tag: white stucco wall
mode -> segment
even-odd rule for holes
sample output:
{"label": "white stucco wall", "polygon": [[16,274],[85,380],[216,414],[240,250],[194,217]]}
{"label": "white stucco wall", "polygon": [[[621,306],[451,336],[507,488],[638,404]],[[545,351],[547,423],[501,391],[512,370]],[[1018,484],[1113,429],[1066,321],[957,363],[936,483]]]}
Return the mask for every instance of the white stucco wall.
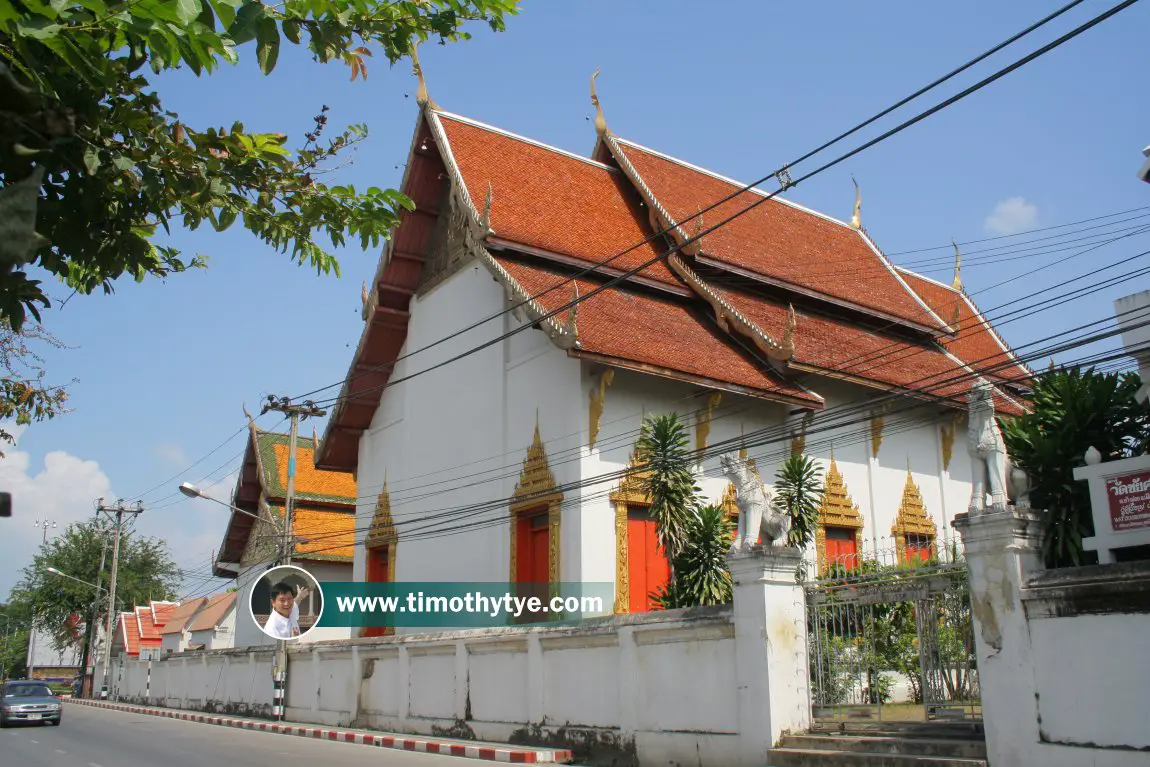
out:
{"label": "white stucco wall", "polygon": [[[738,691],[734,615],[728,607],[689,619],[678,612],[638,616],[575,629],[518,628],[455,632],[290,647],[286,718],[291,721],[425,734],[463,721],[479,739],[505,741],[530,724],[583,730],[624,751],[633,747],[643,763],[662,763],[686,752],[704,766],[738,763]],[[255,649],[189,653],[151,664],[151,703],[168,707],[270,715],[272,647]],[[116,693],[121,701],[144,702],[149,664],[130,660],[123,664]]]}
{"label": "white stucco wall", "polygon": [[[506,507],[486,508],[490,501],[511,496],[533,437],[538,412],[540,433],[550,453],[578,444],[587,417],[579,404],[579,364],[556,349],[542,332],[531,330],[407,382],[386,389],[370,429],[361,437],[358,473],[357,543],[362,544],[386,476],[394,519],[407,537],[399,543],[395,577],[401,581],[508,581],[510,546]],[[505,307],[505,293],[485,270],[475,265],[456,274],[424,296],[412,299],[412,319],[403,354],[409,354]],[[507,316],[398,363],[392,379],[405,377],[489,340],[519,323]],[[563,579],[579,578],[578,515],[573,515],[565,521],[560,555]],[[570,482],[579,476],[578,462],[560,458],[551,463],[557,483]],[[366,578],[365,553],[357,544],[354,575],[358,579]],[[465,533],[427,537],[434,532],[473,524]]]}
{"label": "white stucco wall", "polygon": [[[617,368],[606,395],[594,449],[588,449],[590,395],[598,386],[602,366],[570,358],[540,331],[529,330],[440,368],[386,388],[369,430],[359,439],[357,537],[353,579],[366,580],[366,556],[362,545],[386,477],[393,519],[401,530],[394,575],[398,581],[506,581],[509,576],[510,533],[506,499],[512,496],[537,420],[557,484],[583,483],[564,492],[560,548],[560,580],[615,582],[615,514],[608,497],[619,481],[608,476],[627,467],[644,415],[676,411],[688,429],[694,448],[698,413],[705,407],[710,390],[664,377]],[[865,520],[863,546],[891,564],[896,560],[892,531],[909,469],[940,537],[952,537],[949,522],[968,507],[971,471],[964,445],[965,420],[957,421],[952,460],[944,469],[941,426],[952,426],[951,414],[928,404],[913,411],[886,415],[877,457],[872,454],[871,432],[866,409],[853,412],[833,430],[807,436],[806,452],[828,468],[832,451],[847,488]],[[509,314],[431,349],[419,350],[507,307],[507,296],[482,266],[473,264],[412,301],[408,336],[395,369],[392,380],[403,379],[486,342],[519,324]],[[741,434],[753,443],[764,429],[775,429],[773,442],[748,448],[768,484],[790,450],[790,437],[777,431],[783,424],[799,425],[789,406],[726,391],[710,419],[708,447],[728,441],[735,451]],[[837,420],[835,414],[882,396],[883,392],[816,376],[802,376],[802,383],[826,398],[827,414],[816,416],[815,429]],[[719,501],[727,485],[715,455],[699,466],[699,483],[710,500]],[[897,410],[910,400],[894,401]]]}
{"label": "white stucco wall", "polygon": [[[1150,752],[1150,729],[1147,725],[1146,692],[1150,687],[1150,664],[1146,660],[1144,638],[1150,635],[1150,614],[1118,614],[1039,619],[1030,621],[1031,645],[1036,678],[1038,710],[1044,739],[1059,744],[1108,748],[1135,748]],[[1145,752],[1142,757],[1150,763],[1150,757]]]}

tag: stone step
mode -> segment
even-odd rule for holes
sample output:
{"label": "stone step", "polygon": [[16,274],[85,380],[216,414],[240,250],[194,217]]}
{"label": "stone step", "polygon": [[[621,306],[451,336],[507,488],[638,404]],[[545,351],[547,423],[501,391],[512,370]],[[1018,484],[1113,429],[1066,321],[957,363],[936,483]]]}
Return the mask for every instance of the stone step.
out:
{"label": "stone step", "polygon": [[844,751],[880,754],[934,756],[973,759],[986,759],[985,741],[954,738],[910,738],[886,736],[870,736],[812,735],[783,735],[780,745],[785,748],[826,751]]}
{"label": "stone step", "polygon": [[945,723],[933,722],[816,722],[810,728],[810,734],[843,735],[858,735],[892,737],[943,739],[976,739],[980,740],[984,738],[984,728],[982,722]]}
{"label": "stone step", "polygon": [[775,748],[768,752],[767,767],[988,767],[986,759],[974,759],[936,756],[857,752],[853,751],[828,751],[799,748]]}

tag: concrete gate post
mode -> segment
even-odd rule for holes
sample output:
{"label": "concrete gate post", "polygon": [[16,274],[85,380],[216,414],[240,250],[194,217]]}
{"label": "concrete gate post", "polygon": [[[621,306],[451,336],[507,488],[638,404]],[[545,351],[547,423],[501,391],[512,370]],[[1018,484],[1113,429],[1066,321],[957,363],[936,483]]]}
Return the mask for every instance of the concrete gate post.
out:
{"label": "concrete gate post", "polygon": [[738,714],[739,766],[760,767],[767,763],[768,752],[785,732],[802,732],[810,727],[809,672],[806,638],[806,609],[803,589],[796,576],[801,562],[801,551],[795,548],[757,546],[751,550],[729,555],[728,562],[734,585],[733,604]]}
{"label": "concrete gate post", "polygon": [[1038,747],[1039,741],[1036,689],[1030,649],[1029,627],[1021,599],[1021,588],[1030,574],[1042,569],[1041,546],[1045,524],[1035,513],[1008,507],[1006,512],[957,515],[952,524],[962,537],[968,568],[976,654],[988,760],[995,767],[1028,767],[1034,764],[1033,748]]}

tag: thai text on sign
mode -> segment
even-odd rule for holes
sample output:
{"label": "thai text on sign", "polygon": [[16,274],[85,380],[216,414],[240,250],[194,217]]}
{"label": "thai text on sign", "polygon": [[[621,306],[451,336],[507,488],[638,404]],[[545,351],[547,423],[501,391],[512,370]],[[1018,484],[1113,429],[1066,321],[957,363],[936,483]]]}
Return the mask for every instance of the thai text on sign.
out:
{"label": "thai text on sign", "polygon": [[1150,528],[1150,470],[1137,473],[1106,478],[1106,489],[1109,502],[1112,529],[1117,532],[1122,531]]}

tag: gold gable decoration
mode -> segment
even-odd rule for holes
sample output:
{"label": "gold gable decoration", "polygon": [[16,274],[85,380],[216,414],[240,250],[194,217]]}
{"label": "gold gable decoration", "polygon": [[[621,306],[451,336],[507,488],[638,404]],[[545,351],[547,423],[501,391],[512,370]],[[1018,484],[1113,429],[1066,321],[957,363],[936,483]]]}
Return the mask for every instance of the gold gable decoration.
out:
{"label": "gold gable decoration", "polygon": [[825,476],[825,488],[822,502],[820,506],[815,541],[819,571],[824,572],[826,565],[826,526],[848,528],[855,530],[856,549],[861,553],[863,542],[862,532],[864,525],[864,519],[858,507],[849,494],[832,452],[830,466]]}
{"label": "gold gable decoration", "polygon": [[628,523],[629,509],[630,505],[649,506],[652,501],[644,486],[649,471],[636,469],[643,463],[637,447],[631,453],[626,473],[618,487],[608,496],[615,509],[616,551],[616,566],[615,613],[624,613],[629,611],[630,586],[629,579],[629,544]]}
{"label": "gold gable decoration", "polygon": [[364,542],[364,546],[369,549],[379,548],[397,542],[398,536],[391,513],[388,483],[385,476],[383,487],[378,497],[371,524]]}
{"label": "gold gable decoration", "polygon": [[901,503],[891,532],[896,544],[897,559],[901,564],[905,559],[907,535],[925,536],[929,538],[931,555],[935,555],[935,539],[937,535],[937,526],[928,513],[919,490],[908,467]]}
{"label": "gold gable decoration", "polygon": [[548,542],[549,546],[548,567],[548,578],[553,585],[559,582],[559,566],[562,493],[556,489],[556,484],[541,437],[537,415],[533,441],[524,460],[520,478],[516,486],[510,506],[510,553],[509,570],[511,583],[517,582],[517,520],[522,512],[546,508],[548,517]]}

